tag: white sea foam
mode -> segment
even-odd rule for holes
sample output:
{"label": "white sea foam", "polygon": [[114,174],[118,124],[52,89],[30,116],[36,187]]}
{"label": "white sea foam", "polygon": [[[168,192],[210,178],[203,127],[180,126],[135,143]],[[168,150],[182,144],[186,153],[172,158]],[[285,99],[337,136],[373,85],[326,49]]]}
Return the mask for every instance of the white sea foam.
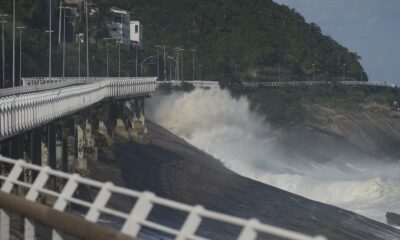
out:
{"label": "white sea foam", "polygon": [[321,163],[296,155],[288,157],[284,147],[278,145],[277,140],[278,132],[272,130],[265,122],[263,118],[250,110],[249,103],[246,98],[233,99],[228,91],[217,89],[204,90],[197,89],[190,93],[176,93],[165,96],[154,96],[150,101],[149,117],[154,121],[160,124],[197,147],[219,159],[230,169],[242,175],[312,199],[348,209],[385,223],[385,215],[386,211],[400,212],[400,164],[381,164],[378,159],[374,162],[358,161],[344,157],[339,161],[332,161]]}

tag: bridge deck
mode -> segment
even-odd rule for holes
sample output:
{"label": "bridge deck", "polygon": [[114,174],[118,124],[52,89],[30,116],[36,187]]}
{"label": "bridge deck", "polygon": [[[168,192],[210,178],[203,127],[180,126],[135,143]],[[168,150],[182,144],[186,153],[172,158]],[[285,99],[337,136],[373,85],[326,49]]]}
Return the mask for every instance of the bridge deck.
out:
{"label": "bridge deck", "polygon": [[0,93],[0,140],[4,139],[22,132],[41,126],[58,118],[69,115],[86,108],[106,98],[114,98],[147,95],[155,90],[156,86],[156,78],[129,78],[125,79],[113,78],[94,78],[92,79],[80,80],[39,85],[31,85],[9,89],[3,89]]}

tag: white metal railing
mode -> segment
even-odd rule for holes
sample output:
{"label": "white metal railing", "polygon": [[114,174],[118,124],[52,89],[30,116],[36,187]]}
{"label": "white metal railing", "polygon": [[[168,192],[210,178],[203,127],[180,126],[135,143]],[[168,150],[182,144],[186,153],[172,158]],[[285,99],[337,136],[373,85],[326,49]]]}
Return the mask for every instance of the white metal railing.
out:
{"label": "white metal railing", "polygon": [[[65,83],[74,84],[91,83],[105,80],[110,78],[100,77],[88,77],[90,78],[82,77],[81,78],[75,77],[55,77],[51,78],[51,80],[47,77],[37,77],[33,78],[23,78],[23,86],[27,86],[48,84]],[[283,81],[279,82],[242,82],[244,87],[255,87],[262,86],[267,87],[290,86],[311,86],[316,85],[329,84],[334,83],[331,81]],[[360,81],[337,81],[337,83],[345,85],[356,85],[375,86],[395,88],[400,87],[393,83],[380,82]],[[214,81],[195,80],[193,81],[183,81],[193,85],[196,87],[205,87],[209,88],[218,86],[218,82]],[[157,85],[164,84],[170,84],[173,86],[180,86],[182,83],[182,81],[174,80],[169,81],[157,81]],[[121,78],[112,78],[110,79],[118,79],[125,80],[130,78],[125,77]],[[1,96],[1,90],[0,91],[0,98]]]}
{"label": "white metal railing", "polygon": [[[254,88],[262,86],[263,87],[282,87],[287,86],[291,87],[308,86],[321,85],[332,84],[332,81],[283,81],[279,82],[242,82],[242,86],[248,88]],[[157,81],[157,86],[164,84],[170,84],[173,86],[180,86],[183,82],[191,84],[195,87],[200,87],[211,88],[219,86],[218,82],[214,81],[202,81],[198,80],[192,81],[178,81],[174,80],[172,81]],[[359,81],[337,81],[336,83],[349,86],[359,86],[357,85],[366,86],[376,86],[394,88],[398,88],[398,86],[392,83],[387,83]]]}
{"label": "white metal railing", "polygon": [[149,78],[147,77],[136,77],[138,78],[132,77],[52,77],[51,79],[48,77],[32,77],[30,78],[22,78],[23,86],[38,85],[51,84],[68,82],[84,84],[91,83],[99,82],[107,80],[119,80],[123,81],[132,79]]}
{"label": "white metal railing", "polygon": [[[27,130],[40,126],[57,118],[71,114],[109,97],[120,97],[138,95],[144,95],[154,91],[156,87],[156,78],[128,78],[124,79],[114,78],[91,78],[92,83],[88,83],[57,88],[49,90],[36,91],[15,95],[10,95],[0,98],[0,140]],[[41,85],[46,88],[49,85],[53,85],[64,84],[61,82],[59,83],[47,84]],[[31,88],[36,86],[27,86]]]}
{"label": "white metal railing", "polygon": [[[330,81],[292,81],[286,82],[283,81],[279,82],[242,82],[242,86],[252,88],[261,86],[264,87],[279,87],[288,86],[292,87],[303,86],[309,86],[320,85],[331,84],[334,82]],[[337,81],[336,83],[349,86],[356,86],[360,85],[363,86],[376,86],[394,88],[398,88],[398,86],[394,84],[388,83],[371,82],[361,81]]]}
{"label": "white metal railing", "polygon": [[[193,206],[159,197],[150,192],[140,192],[125,188],[116,186],[109,182],[104,183],[82,177],[76,174],[69,174],[46,167],[37,166],[22,160],[17,161],[0,156],[0,163],[4,165],[10,165],[10,170],[8,174],[0,174],[1,186],[1,191],[7,193],[11,194],[15,186],[22,186],[28,190],[25,198],[30,201],[36,202],[40,194],[50,195],[55,198],[54,209],[63,212],[67,211],[67,207],[70,203],[90,209],[82,216],[89,222],[97,223],[101,214],[105,214],[123,220],[121,231],[122,233],[136,238],[143,227],[173,236],[177,239],[203,240],[207,238],[196,235],[203,220],[208,219],[234,226],[242,228],[236,239],[247,240],[257,239],[258,234],[267,234],[285,239],[300,240],[323,240],[327,238],[320,236],[311,236],[261,223],[255,219],[244,219],[208,210],[199,205]],[[155,207],[161,207],[185,213],[186,217],[184,223],[180,226],[175,228],[158,223],[150,220],[149,215]],[[126,212],[112,208],[107,205],[110,199],[116,195],[136,199],[135,203],[131,210]],[[93,201],[77,198],[75,194],[79,186],[81,186],[99,190],[97,195]],[[0,220],[1,232],[4,236],[0,236],[3,239],[9,239],[5,237],[9,236],[9,215],[5,209],[2,209]],[[61,191],[51,190],[45,187],[51,177],[65,180],[66,183]],[[21,174],[27,171],[35,171],[39,174],[32,183],[20,179]],[[25,221],[25,236],[35,236],[35,228],[31,221]],[[53,232],[53,239],[60,239],[60,235],[55,229]],[[217,233],[224,232],[220,228]]]}
{"label": "white metal railing", "polygon": [[183,82],[184,83],[188,83],[193,85],[194,87],[198,88],[210,88],[219,87],[219,83],[215,81],[203,81],[199,80],[189,81],[181,81],[174,80],[170,81],[157,81],[157,84],[158,86],[164,84],[169,84],[172,86],[181,86]]}

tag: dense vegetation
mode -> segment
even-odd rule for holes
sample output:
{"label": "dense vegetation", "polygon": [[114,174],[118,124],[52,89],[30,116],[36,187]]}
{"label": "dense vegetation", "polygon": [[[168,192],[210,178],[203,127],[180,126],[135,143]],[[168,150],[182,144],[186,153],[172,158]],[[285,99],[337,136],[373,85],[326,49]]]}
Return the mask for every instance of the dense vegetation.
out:
{"label": "dense vegetation", "polygon": [[189,49],[194,47],[198,49],[198,62],[203,65],[203,77],[213,80],[217,79],[222,80],[231,79],[236,75],[242,79],[275,80],[279,79],[279,68],[282,80],[303,80],[312,78],[312,64],[315,63],[315,79],[335,79],[343,74],[343,64],[347,64],[346,68],[347,76],[353,79],[359,79],[362,71],[357,54],[350,52],[331,38],[322,34],[320,28],[314,23],[309,24],[305,22],[304,18],[294,10],[277,4],[270,0],[233,0],[197,1],[178,0],[174,1],[164,0],[99,0],[106,3],[110,6],[116,5],[133,10],[136,18],[141,20],[145,28],[144,36],[146,52],[152,52],[155,44],[165,44],[172,47],[179,46],[187,50],[185,56],[186,78],[190,80],[191,61]]}
{"label": "dense vegetation", "polygon": [[[346,77],[359,80],[362,68],[358,61],[359,57],[336,42],[330,37],[322,34],[320,29],[315,23],[308,24],[300,14],[285,6],[281,6],[269,0],[233,0],[197,1],[178,0],[174,1],[164,0],[94,0],[96,12],[90,18],[91,47],[90,51],[91,75],[104,76],[106,69],[106,53],[103,38],[108,36],[106,23],[109,18],[108,9],[113,6],[133,11],[133,18],[140,20],[144,27],[144,49],[138,53],[141,59],[155,53],[154,44],[165,44],[169,46],[168,54],[174,56],[173,48],[177,46],[184,48],[184,71],[186,79],[191,79],[192,73],[191,48],[196,48],[196,78],[201,74],[202,79],[218,80],[222,82],[244,80],[279,80],[303,80],[312,78],[312,64],[315,64],[315,79],[336,79],[343,76],[343,64],[346,64]],[[48,56],[48,33],[43,32],[48,29],[48,1],[26,0],[17,0],[17,22],[28,27],[23,32],[22,71],[24,76],[42,76],[47,74]],[[53,1],[53,59],[53,74],[61,76],[62,63],[61,46],[57,44],[58,22],[58,1]],[[67,52],[66,57],[67,65],[66,76],[76,76],[78,72],[78,45],[72,41],[72,27],[69,23],[67,30]],[[122,57],[121,76],[134,75],[135,50],[122,47]],[[11,17],[7,17],[6,29],[6,79],[11,79]],[[110,75],[118,76],[118,51],[114,43],[110,46]],[[11,14],[12,1],[0,0],[1,12]],[[83,13],[76,24],[77,32],[84,32]],[[81,46],[82,56],[82,68],[84,68],[84,59],[85,46]],[[155,75],[156,71],[153,64],[148,74]],[[201,73],[197,67],[198,63],[202,65]],[[17,43],[17,56],[19,51]],[[17,69],[19,69],[17,57]]]}
{"label": "dense vegetation", "polygon": [[340,85],[325,86],[320,86],[292,88],[294,87],[262,88],[255,90],[245,90],[241,92],[247,96],[252,105],[253,109],[265,116],[270,123],[286,127],[295,127],[305,123],[310,118],[313,113],[308,112],[306,107],[315,104],[319,106],[324,107],[345,113],[349,112],[364,111],[366,106],[377,104],[383,107],[392,107],[395,101],[399,102],[400,96],[400,90],[387,88],[377,87],[357,86],[351,87]]}

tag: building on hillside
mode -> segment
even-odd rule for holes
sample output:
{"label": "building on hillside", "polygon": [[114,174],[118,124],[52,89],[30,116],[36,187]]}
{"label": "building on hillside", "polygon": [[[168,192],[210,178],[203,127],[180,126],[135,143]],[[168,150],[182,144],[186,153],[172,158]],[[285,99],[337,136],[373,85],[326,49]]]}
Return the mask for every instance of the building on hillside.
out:
{"label": "building on hillside", "polygon": [[132,45],[137,45],[140,49],[142,46],[142,39],[143,29],[142,24],[138,21],[130,21],[130,40]]}
{"label": "building on hillside", "polygon": [[125,44],[126,46],[130,46],[130,14],[128,11],[116,8],[111,8],[110,10],[112,17],[111,21],[108,25],[109,31],[110,36],[114,39],[121,39],[122,44]]}

